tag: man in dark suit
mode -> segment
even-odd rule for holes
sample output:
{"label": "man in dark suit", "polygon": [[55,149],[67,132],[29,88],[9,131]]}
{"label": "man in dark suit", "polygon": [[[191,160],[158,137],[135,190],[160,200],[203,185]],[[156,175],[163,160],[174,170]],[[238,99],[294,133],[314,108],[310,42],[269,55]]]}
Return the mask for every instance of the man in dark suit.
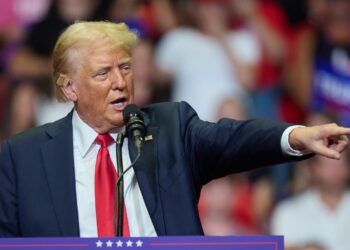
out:
{"label": "man in dark suit", "polygon": [[[70,26],[58,39],[53,53],[54,79],[60,99],[74,101],[75,109],[63,119],[25,132],[8,139],[2,145],[0,156],[0,237],[43,236],[112,236],[109,213],[112,202],[103,198],[111,174],[106,174],[99,180],[100,166],[116,166],[115,143],[103,145],[101,137],[116,138],[117,134],[123,132],[124,123],[122,113],[127,104],[133,103],[133,90],[130,49],[138,39],[125,25],[105,22],[79,22]],[[124,186],[127,235],[136,236],[179,235],[190,235],[203,234],[198,214],[197,205],[201,188],[205,183],[228,174],[245,171],[254,168],[303,158],[305,153],[317,153],[332,158],[338,158],[348,142],[346,135],[350,130],[333,124],[314,127],[296,127],[281,123],[258,120],[238,121],[224,119],[217,123],[202,122],[193,109],[186,103],[165,103],[151,105],[143,110],[146,134],[141,157],[133,168],[125,174]],[[128,166],[135,158],[134,149],[128,140],[123,146],[123,166]]]}

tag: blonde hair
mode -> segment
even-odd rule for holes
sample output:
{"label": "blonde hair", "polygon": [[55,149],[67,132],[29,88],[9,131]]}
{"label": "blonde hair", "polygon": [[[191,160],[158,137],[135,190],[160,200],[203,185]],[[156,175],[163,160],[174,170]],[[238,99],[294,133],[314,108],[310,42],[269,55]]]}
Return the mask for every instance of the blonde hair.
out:
{"label": "blonde hair", "polygon": [[134,32],[130,31],[126,24],[122,23],[118,23],[118,24],[106,21],[80,21],[71,25],[61,34],[56,43],[54,48],[52,57],[53,63],[53,79],[56,90],[56,96],[59,101],[67,102],[67,99],[60,88],[69,82],[68,74],[72,67],[73,66],[70,60],[72,60],[72,54],[80,48],[87,45],[106,38],[114,45],[118,48],[123,49],[130,53],[132,47],[136,44],[138,40],[137,36]]}

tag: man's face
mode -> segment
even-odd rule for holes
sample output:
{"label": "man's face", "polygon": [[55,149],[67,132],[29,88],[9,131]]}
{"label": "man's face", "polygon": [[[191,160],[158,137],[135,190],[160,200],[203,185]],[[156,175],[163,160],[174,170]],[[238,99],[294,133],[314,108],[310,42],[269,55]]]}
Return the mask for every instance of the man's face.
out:
{"label": "man's face", "polygon": [[[131,57],[129,53],[122,49],[113,47],[109,41],[105,40],[101,40],[85,48],[79,50],[79,54],[75,60],[76,70],[72,75],[72,88],[75,93],[75,107],[80,117],[98,133],[102,133],[113,130],[118,129],[123,126],[123,117],[122,112],[126,105],[133,103],[133,79],[131,69]],[[82,60],[80,63],[78,60]]]}

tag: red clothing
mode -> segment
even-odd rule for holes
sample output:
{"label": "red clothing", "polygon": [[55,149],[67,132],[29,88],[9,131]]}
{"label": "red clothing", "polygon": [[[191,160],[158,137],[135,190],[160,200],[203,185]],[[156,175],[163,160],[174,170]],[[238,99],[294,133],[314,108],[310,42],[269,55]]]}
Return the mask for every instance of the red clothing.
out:
{"label": "red clothing", "polygon": [[[262,0],[259,6],[258,10],[260,14],[265,20],[267,24],[271,27],[281,36],[284,41],[287,41],[288,37],[289,29],[284,11],[278,4],[273,1],[267,0]],[[281,71],[279,65],[277,65],[269,59],[266,50],[262,49],[262,54],[261,61],[259,67],[257,86],[258,89],[262,89],[274,86],[280,83],[280,77]]]}

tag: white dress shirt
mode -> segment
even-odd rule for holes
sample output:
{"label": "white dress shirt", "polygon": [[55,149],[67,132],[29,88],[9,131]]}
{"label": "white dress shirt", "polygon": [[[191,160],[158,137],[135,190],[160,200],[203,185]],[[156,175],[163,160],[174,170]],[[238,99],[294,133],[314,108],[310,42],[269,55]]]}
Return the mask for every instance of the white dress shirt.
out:
{"label": "white dress shirt", "polygon": [[[96,160],[100,145],[96,144],[95,140],[98,134],[81,119],[74,109],[72,121],[73,129],[73,145],[74,155],[75,177],[79,223],[80,237],[98,237],[97,230],[95,204],[94,177]],[[148,212],[142,195],[133,169],[131,168],[124,176],[124,189],[125,203],[130,233],[130,236],[156,236],[156,232]],[[125,170],[131,164],[126,137],[122,148],[123,166]],[[116,168],[116,146],[114,143],[108,147],[113,164]],[[115,140],[117,133],[111,133],[111,135]]]}
{"label": "white dress shirt", "polygon": [[[76,189],[80,237],[98,237],[97,230],[95,204],[94,179],[96,158],[100,147],[95,141],[98,134],[81,119],[75,109],[72,116],[73,135],[73,142]],[[138,237],[143,236],[155,236],[157,235],[147,209],[133,169],[131,168],[124,176],[124,189],[125,203],[130,232],[130,236]],[[297,126],[291,126],[284,131],[281,140],[281,146],[284,153],[289,155],[298,156],[304,154],[299,151],[292,149],[289,144],[288,140],[290,132]],[[126,137],[122,148],[123,166],[124,170],[131,164],[128,147],[127,146],[128,142]],[[113,143],[108,147],[113,164],[116,168],[116,145]],[[117,133],[110,133],[112,138],[116,139]]]}

